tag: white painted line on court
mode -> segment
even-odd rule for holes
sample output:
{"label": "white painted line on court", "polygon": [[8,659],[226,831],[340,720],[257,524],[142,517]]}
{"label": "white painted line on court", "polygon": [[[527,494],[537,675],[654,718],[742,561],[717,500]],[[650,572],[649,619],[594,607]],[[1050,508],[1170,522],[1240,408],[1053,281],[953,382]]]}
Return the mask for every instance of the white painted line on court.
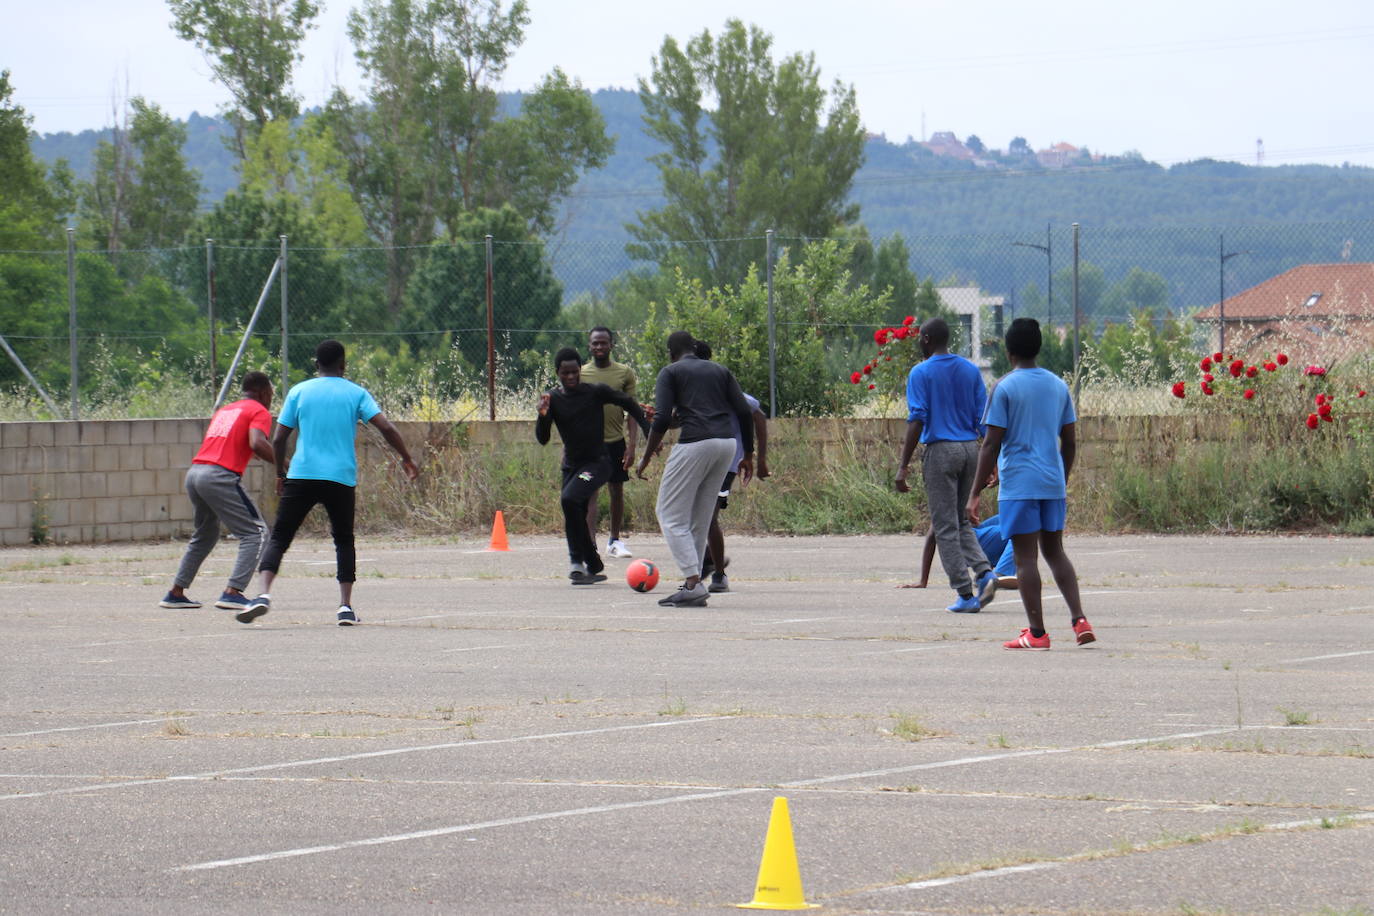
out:
{"label": "white painted line on court", "polygon": [[222,638],[236,631],[228,630],[220,633],[177,636],[161,637],[80,644],[67,647],[69,649],[75,649],[153,643],[167,641]]}
{"label": "white painted line on court", "polygon": [[520,648],[516,645],[494,645],[492,646],[479,646],[465,647],[443,650],[438,654],[446,654],[450,653],[500,649],[513,648]]}
{"label": "white painted line on court", "polygon": [[146,724],[164,723],[171,719],[177,719],[192,718],[193,714],[186,715],[167,716],[149,719],[133,720],[54,728],[24,732],[0,734],[0,738],[26,737],[47,734],[95,729],[112,728],[127,726]]}
{"label": "white painted line on court", "polygon": [[887,890],[916,889],[924,889],[948,885],[977,879],[999,877],[1010,874],[1028,872],[1061,867],[1065,863],[1057,862],[1046,862],[1044,863],[1034,863],[981,871],[963,875],[919,881],[896,886]]}
{"label": "white painted line on court", "polygon": [[1080,556],[1103,556],[1121,554],[1143,553],[1145,549],[1137,548],[1121,548],[1117,549],[1084,552],[1075,550],[1074,554]]}
{"label": "white painted line on court", "polygon": [[195,774],[117,781],[72,788],[0,796],[0,802],[15,800],[100,791],[106,789],[215,779],[229,776],[394,756],[424,752],[532,742],[703,723],[729,721],[740,717],[725,715],[634,724],[564,732],[546,733],[495,739],[474,739],[436,744],[411,746],[343,755],[257,765]]}
{"label": "white painted line on court", "polygon": [[828,617],[795,618],[775,620],[761,621],[756,624],[761,626],[768,625],[812,622],[828,621],[833,620],[846,620],[851,618],[844,616],[826,616]]}
{"label": "white painted line on court", "polygon": [[1369,655],[1374,654],[1374,650],[1363,650],[1357,651],[1281,660],[1278,664],[1292,664],[1315,661]]}
{"label": "white painted line on court", "polygon": [[[1031,756],[1039,756],[1174,740],[1237,730],[1233,728],[1108,742],[1073,747],[1040,749],[922,764],[876,771],[868,771],[777,783],[769,786],[744,787],[718,791],[700,792],[666,798],[563,810],[439,828],[245,856],[176,867],[171,871],[197,871],[249,864],[375,845],[381,845],[569,817],[603,813],[768,792],[781,788],[799,788],[942,767],[957,766]],[[58,794],[64,790],[57,790],[48,794]]]}
{"label": "white painted line on court", "polygon": [[929,651],[941,649],[953,648],[958,643],[951,642],[935,645],[931,645],[916,647],[857,653],[865,656],[887,654],[895,654],[915,652]]}
{"label": "white painted line on court", "polygon": [[[300,565],[311,566],[330,566],[337,565],[337,560],[326,560],[324,561],[304,561]],[[358,558],[355,563],[378,562],[378,558]]]}

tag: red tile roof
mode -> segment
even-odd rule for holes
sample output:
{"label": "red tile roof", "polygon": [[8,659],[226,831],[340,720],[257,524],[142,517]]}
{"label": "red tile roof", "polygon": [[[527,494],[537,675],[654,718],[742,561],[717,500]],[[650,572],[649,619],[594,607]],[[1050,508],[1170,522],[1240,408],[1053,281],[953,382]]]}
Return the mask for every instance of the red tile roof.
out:
{"label": "red tile roof", "polygon": [[[1228,324],[1234,321],[1248,321],[1342,316],[1374,319],[1374,263],[1341,263],[1301,265],[1248,289],[1226,297],[1224,314]],[[1198,319],[1215,321],[1219,315],[1218,305],[1214,304],[1196,314]],[[1321,294],[1313,303],[1307,304],[1314,294]]]}

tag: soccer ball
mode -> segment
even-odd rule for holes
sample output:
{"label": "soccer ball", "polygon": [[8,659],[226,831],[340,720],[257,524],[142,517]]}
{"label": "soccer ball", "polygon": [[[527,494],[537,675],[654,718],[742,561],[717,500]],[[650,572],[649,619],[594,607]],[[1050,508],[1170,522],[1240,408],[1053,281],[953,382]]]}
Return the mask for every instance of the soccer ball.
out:
{"label": "soccer ball", "polygon": [[657,584],[659,580],[659,571],[657,565],[647,560],[639,559],[630,563],[626,570],[626,581],[632,589],[641,592],[651,591]]}

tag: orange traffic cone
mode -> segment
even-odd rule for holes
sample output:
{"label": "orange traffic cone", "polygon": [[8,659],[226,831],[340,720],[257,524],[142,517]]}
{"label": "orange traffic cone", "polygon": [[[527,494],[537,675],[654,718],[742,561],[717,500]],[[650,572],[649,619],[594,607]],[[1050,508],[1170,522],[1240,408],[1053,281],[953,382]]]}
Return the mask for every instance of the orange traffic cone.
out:
{"label": "orange traffic cone", "polygon": [[502,510],[497,510],[495,514],[488,551],[510,551]]}
{"label": "orange traffic cone", "polygon": [[752,902],[736,905],[740,908],[774,910],[799,910],[819,907],[805,902],[786,798],[775,797],[756,884],[756,893]]}

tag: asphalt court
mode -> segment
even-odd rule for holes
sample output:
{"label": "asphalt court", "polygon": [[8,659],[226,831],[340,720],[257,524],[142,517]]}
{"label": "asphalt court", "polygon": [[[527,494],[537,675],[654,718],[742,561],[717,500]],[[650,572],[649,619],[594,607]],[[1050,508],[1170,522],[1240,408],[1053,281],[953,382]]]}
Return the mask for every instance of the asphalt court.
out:
{"label": "asphalt court", "polygon": [[[787,797],[805,897],[832,913],[1371,913],[1374,902],[1374,543],[1356,538],[1069,537],[1097,646],[1074,647],[1064,605],[1046,576],[1045,610],[1055,648],[1043,654],[1000,650],[1025,622],[1016,593],[1007,591],[979,615],[947,614],[948,588],[896,589],[914,578],[917,537],[728,537],[732,591],[697,609],[658,608],[676,577],[644,596],[623,585],[621,560],[604,585],[570,587],[560,539],[512,537],[510,553],[489,552],[483,540],[359,538],[358,628],[335,627],[332,546],[303,539],[288,553],[269,614],[245,628],[224,611],[157,608],[181,549],[177,543],[12,549],[0,553],[0,912],[203,912],[724,913],[752,897],[773,797]],[[190,593],[210,601],[231,564],[232,544],[221,544]],[[667,561],[661,538],[632,537],[637,555]]]}

